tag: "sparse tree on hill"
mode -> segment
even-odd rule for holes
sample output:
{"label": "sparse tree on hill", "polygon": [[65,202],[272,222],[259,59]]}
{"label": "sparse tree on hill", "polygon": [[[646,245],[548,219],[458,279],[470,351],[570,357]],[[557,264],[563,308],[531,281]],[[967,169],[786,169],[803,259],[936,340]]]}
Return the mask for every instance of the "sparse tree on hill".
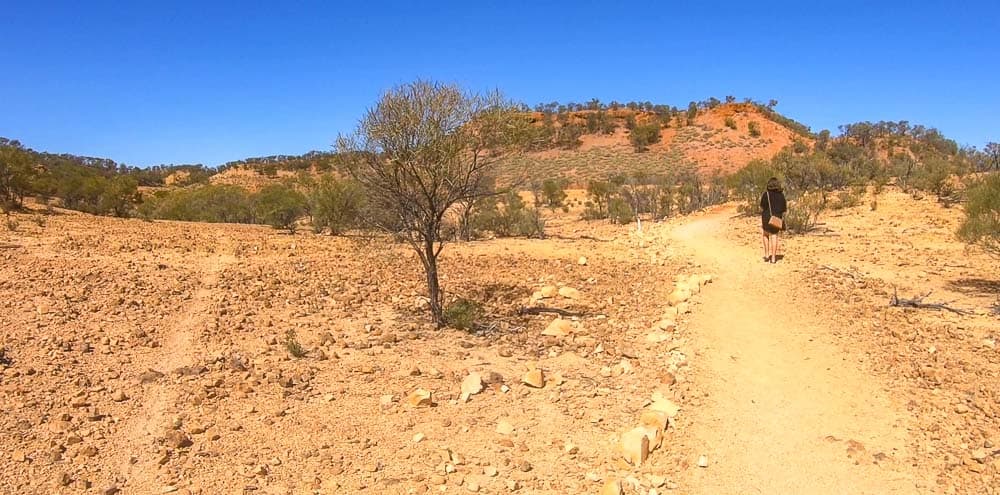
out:
{"label": "sparse tree on hill", "polygon": [[650,145],[659,142],[660,136],[660,126],[658,120],[654,120],[640,125],[635,125],[630,132],[630,140],[636,152],[643,152],[647,150]]}
{"label": "sparse tree on hill", "polygon": [[698,105],[694,102],[690,102],[688,108],[686,115],[687,123],[689,125],[693,125],[698,113]]}
{"label": "sparse tree on hill", "polygon": [[9,141],[0,146],[0,209],[6,211],[21,207],[23,200],[30,190],[34,173],[30,163],[30,157],[17,141]]}
{"label": "sparse tree on hill", "polygon": [[1000,171],[1000,143],[990,142],[985,145],[984,151],[987,156],[988,162],[992,165],[993,170]]}
{"label": "sparse tree on hill", "polygon": [[461,201],[482,196],[498,161],[523,146],[530,124],[525,116],[498,94],[484,96],[468,94],[456,86],[424,81],[418,81],[390,89],[362,118],[354,135],[339,137],[336,148],[353,156],[348,170],[366,189],[369,201],[392,216],[392,223],[383,227],[394,231],[408,242],[417,254],[425,271],[431,315],[439,327],[444,325],[443,300],[439,279],[438,258],[444,246],[445,216],[452,207]]}
{"label": "sparse tree on hill", "polygon": [[815,145],[815,149],[818,151],[826,151],[830,141],[831,134],[829,130],[825,129],[817,134]]}

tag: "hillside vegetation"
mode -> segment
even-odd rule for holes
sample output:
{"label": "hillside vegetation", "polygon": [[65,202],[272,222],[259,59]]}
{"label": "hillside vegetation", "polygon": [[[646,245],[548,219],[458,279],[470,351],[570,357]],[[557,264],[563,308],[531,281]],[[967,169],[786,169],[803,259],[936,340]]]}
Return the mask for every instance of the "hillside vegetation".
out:
{"label": "hillside vegetation", "polygon": [[[890,182],[916,194],[926,191],[947,203],[964,201],[963,190],[976,179],[975,173],[1000,169],[1000,146],[991,142],[982,150],[961,147],[934,128],[904,122],[862,122],[841,126],[836,135],[827,130],[816,132],[776,111],[774,99],[766,104],[728,97],[691,103],[684,108],[640,102],[551,103],[519,108],[530,124],[524,149],[495,164],[488,200],[467,203],[456,213],[446,234],[467,239],[486,234],[543,236],[542,208],[580,208],[583,218],[623,223],[643,219],[660,219],[734,199],[742,201],[750,212],[768,176],[782,177],[795,206],[790,227],[803,233],[815,227],[823,211],[859,203],[867,186],[874,186],[876,193]],[[361,219],[382,218],[379,212],[365,211],[363,196],[349,178],[345,158],[334,151],[252,158],[230,162],[215,169],[201,165],[163,165],[146,168],[132,167],[106,159],[35,151],[6,138],[0,141],[0,190],[5,210],[18,210],[27,196],[48,204],[103,215],[214,222],[263,223],[292,230],[301,223],[337,232],[365,226]],[[978,219],[965,238],[980,242],[992,219]],[[558,196],[567,188],[585,191],[575,204]],[[529,193],[526,198],[503,194],[512,187]],[[870,206],[877,209],[877,193]]]}

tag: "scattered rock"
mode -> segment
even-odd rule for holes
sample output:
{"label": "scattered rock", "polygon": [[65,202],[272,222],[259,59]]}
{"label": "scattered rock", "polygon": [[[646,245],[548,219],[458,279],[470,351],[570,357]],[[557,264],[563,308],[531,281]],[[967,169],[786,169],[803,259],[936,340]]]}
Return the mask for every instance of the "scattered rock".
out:
{"label": "scattered rock", "polygon": [[545,336],[565,337],[573,334],[573,328],[572,323],[568,320],[557,318],[551,322],[541,334]]}
{"label": "scattered rock", "polygon": [[698,460],[698,464],[697,462],[698,467],[703,468],[707,468],[709,464],[709,462],[707,456],[703,455],[701,455]]}
{"label": "scattered rock", "polygon": [[510,435],[514,432],[514,428],[512,424],[505,420],[499,420],[496,428],[496,432],[502,435]]}
{"label": "scattered rock", "polygon": [[467,400],[471,396],[480,393],[483,389],[483,381],[481,375],[478,373],[472,372],[467,375],[461,384],[461,393],[463,400]]}
{"label": "scattered rock", "polygon": [[164,443],[168,446],[176,449],[189,447],[193,445],[192,440],[183,431],[177,430],[169,430],[164,437]]}
{"label": "scattered rock", "polygon": [[433,402],[431,392],[423,389],[417,389],[408,396],[406,400],[407,404],[412,407],[431,406]]}
{"label": "scattered rock", "polygon": [[668,399],[663,396],[661,392],[657,391],[653,393],[649,409],[653,411],[661,411],[667,414],[668,417],[673,418],[678,414],[680,407]]}
{"label": "scattered rock", "polygon": [[623,495],[622,487],[620,481],[616,480],[608,480],[603,486],[600,491],[600,495]]}
{"label": "scattered rock", "polygon": [[650,443],[647,430],[642,427],[637,427],[622,434],[621,438],[620,447],[622,455],[625,461],[634,466],[639,466],[647,460],[650,449]]}
{"label": "scattered rock", "polygon": [[540,369],[536,368],[529,371],[523,376],[522,381],[524,384],[534,388],[543,388],[545,385],[545,381],[543,371]]}
{"label": "scattered rock", "polygon": [[579,299],[581,293],[577,289],[563,286],[558,289],[558,293],[561,297],[572,300]]}

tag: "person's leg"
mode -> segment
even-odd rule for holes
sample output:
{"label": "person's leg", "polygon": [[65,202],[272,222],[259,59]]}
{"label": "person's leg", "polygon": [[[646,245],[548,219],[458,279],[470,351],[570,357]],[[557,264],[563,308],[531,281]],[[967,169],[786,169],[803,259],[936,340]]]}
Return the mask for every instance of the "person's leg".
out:
{"label": "person's leg", "polygon": [[774,241],[775,245],[774,249],[775,259],[776,260],[778,259],[778,255],[780,251],[780,235],[775,233],[774,237]]}
{"label": "person's leg", "polygon": [[762,241],[763,249],[763,255],[766,262],[768,260],[769,252],[769,235],[767,231],[763,231]]}
{"label": "person's leg", "polygon": [[768,253],[770,260],[772,263],[776,262],[777,234],[770,234],[769,237],[769,253]]}

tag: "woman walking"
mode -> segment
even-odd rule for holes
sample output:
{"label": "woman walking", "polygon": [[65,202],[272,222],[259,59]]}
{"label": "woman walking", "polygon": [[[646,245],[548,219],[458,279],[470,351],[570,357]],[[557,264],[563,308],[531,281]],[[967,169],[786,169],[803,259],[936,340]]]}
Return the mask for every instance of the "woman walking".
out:
{"label": "woman walking", "polygon": [[765,262],[776,263],[779,246],[779,239],[778,234],[784,227],[783,216],[787,210],[787,203],[780,183],[777,178],[772,177],[767,181],[766,189],[760,200],[763,235],[764,258]]}

